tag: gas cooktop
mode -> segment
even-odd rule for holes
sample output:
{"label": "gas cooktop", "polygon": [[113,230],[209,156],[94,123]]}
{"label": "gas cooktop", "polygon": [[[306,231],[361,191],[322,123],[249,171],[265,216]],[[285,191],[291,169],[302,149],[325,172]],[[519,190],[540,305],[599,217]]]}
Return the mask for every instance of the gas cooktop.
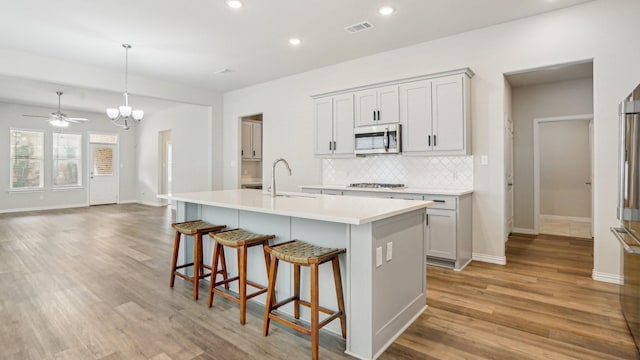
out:
{"label": "gas cooktop", "polygon": [[398,189],[403,188],[406,186],[403,184],[396,184],[374,183],[353,183],[348,186],[354,188],[383,188]]}

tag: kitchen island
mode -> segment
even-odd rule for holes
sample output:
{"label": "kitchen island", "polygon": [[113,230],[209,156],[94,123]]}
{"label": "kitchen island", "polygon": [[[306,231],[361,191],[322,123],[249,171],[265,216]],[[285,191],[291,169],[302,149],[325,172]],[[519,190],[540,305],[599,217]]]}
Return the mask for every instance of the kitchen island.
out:
{"label": "kitchen island", "polygon": [[[323,247],[347,248],[346,254],[341,255],[340,262],[343,283],[347,324],[346,353],[360,359],[375,359],[426,309],[425,224],[425,209],[432,202],[395,199],[386,199],[292,193],[284,193],[274,197],[259,190],[243,189],[162,195],[158,197],[177,202],[176,222],[200,219],[216,224],[225,224],[229,228],[242,228],[252,232],[277,235],[272,244],[297,239]],[[320,305],[330,308],[337,309],[335,290],[330,266],[320,266]],[[248,249],[248,278],[258,283],[267,284],[267,276],[261,248]],[[279,300],[291,296],[293,280],[291,267],[280,265],[276,292]],[[235,273],[237,268],[235,253],[227,249],[225,253],[229,273]],[[301,292],[303,297],[308,296],[309,282],[308,269],[303,268],[301,275]],[[205,241],[205,261],[211,263],[211,242]],[[339,323],[335,321],[324,328],[339,335]],[[181,255],[186,259],[191,258],[191,245],[181,248]],[[309,312],[304,306],[301,310],[301,319],[309,321]],[[293,307],[280,308],[285,313],[293,314]],[[264,304],[266,300],[263,295],[253,299]]]}

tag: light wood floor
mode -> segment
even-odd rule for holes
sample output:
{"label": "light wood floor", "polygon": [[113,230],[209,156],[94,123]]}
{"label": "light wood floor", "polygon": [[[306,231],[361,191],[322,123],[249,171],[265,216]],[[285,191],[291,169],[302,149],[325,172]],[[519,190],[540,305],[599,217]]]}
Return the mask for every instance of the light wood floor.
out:
{"label": "light wood floor", "polygon": [[[172,242],[171,213],[168,209],[133,205],[116,205],[74,209],[0,215],[0,359],[301,359],[310,357],[310,343],[306,336],[274,324],[268,337],[261,336],[262,307],[250,304],[246,327],[238,324],[238,306],[220,298],[210,310],[206,305],[206,295],[197,302],[192,301],[190,284],[177,280],[174,290],[167,287]],[[619,309],[618,286],[593,281],[590,277],[592,262],[591,240],[540,236],[511,238],[507,248],[508,266],[503,266],[474,262],[461,273],[434,267],[428,267],[428,310],[382,355],[381,359],[566,359],[639,359]],[[320,356],[324,359],[346,359],[343,340],[332,335],[322,334]]]}

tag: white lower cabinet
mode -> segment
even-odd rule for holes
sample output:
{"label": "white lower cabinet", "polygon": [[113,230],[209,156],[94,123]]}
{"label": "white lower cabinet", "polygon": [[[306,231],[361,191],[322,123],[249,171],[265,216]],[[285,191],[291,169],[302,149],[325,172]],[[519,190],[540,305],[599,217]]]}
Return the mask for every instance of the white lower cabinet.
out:
{"label": "white lower cabinet", "polygon": [[456,196],[424,195],[424,200],[434,201],[433,205],[427,208],[427,218],[426,225],[427,233],[425,246],[426,250],[427,263],[435,265],[448,267],[458,271],[463,269],[471,260],[472,256],[471,211],[471,193],[466,195]]}

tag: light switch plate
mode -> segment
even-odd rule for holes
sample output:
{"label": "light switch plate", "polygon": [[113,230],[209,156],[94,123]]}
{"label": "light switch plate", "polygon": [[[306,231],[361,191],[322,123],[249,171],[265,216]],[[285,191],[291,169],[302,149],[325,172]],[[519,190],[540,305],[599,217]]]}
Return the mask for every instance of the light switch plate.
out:
{"label": "light switch plate", "polygon": [[482,155],[480,161],[481,165],[488,165],[488,156],[486,155]]}
{"label": "light switch plate", "polygon": [[376,268],[381,266],[382,264],[382,248],[381,246],[376,248]]}
{"label": "light switch plate", "polygon": [[386,261],[391,261],[392,259],[392,242],[388,242],[387,244],[386,253]]}

